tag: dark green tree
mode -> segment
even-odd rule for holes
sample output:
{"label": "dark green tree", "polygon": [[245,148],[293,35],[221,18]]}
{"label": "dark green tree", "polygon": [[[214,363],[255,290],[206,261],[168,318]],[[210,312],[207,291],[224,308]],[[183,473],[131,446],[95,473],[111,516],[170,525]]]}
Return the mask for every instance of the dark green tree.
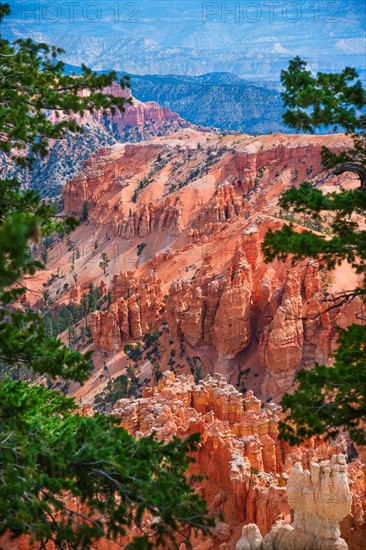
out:
{"label": "dark green tree", "polygon": [[41,258],[43,263],[46,264],[48,259],[48,251],[46,247],[43,247],[41,254]]}
{"label": "dark green tree", "polygon": [[103,409],[114,404],[120,399],[128,397],[139,397],[141,394],[138,377],[136,376],[134,366],[129,364],[126,369],[126,374],[121,375],[116,378],[109,378],[105,389],[101,393],[96,396],[95,403],[99,411],[102,406]]}
{"label": "dark green tree", "polygon": [[[133,526],[142,526],[146,513],[153,520],[150,533],[141,532],[125,548],[148,549],[175,535],[181,525],[206,530],[211,522],[206,519],[206,507],[188,483],[185,474],[191,460],[188,455],[195,449],[197,437],[162,444],[152,437],[137,440],[120,427],[117,419],[104,415],[85,417],[80,414],[73,400],[56,391],[47,391],[41,381],[51,381],[66,388],[69,382],[84,383],[93,369],[90,354],[82,355],[46,334],[45,322],[35,312],[19,307],[16,299],[24,293],[22,280],[44,266],[31,255],[31,245],[50,235],[62,235],[72,230],[77,222],[71,218],[61,221],[55,217],[55,208],[42,202],[38,191],[22,188],[16,178],[1,180],[0,193],[0,534],[9,533],[16,537],[25,533],[44,547],[48,541],[54,541],[57,548],[90,549],[93,540],[104,536],[112,540],[122,536]],[[31,168],[35,156],[46,155],[49,139],[61,139],[66,132],[82,131],[73,117],[62,117],[53,125],[47,116],[49,112],[71,114],[99,109],[105,112],[123,109],[125,100],[102,93],[102,89],[117,79],[113,72],[99,76],[84,66],[81,76],[64,75],[64,64],[57,59],[60,49],[26,39],[11,43],[0,36],[0,151],[14,163]],[[9,12],[9,5],[0,4],[0,20]],[[70,505],[70,496],[80,500],[81,509]],[[119,81],[124,88],[128,83],[125,78]]]}
{"label": "dark green tree", "polygon": [[83,209],[82,216],[81,220],[83,221],[87,221],[89,216],[89,202],[87,201],[85,201],[83,205]]}
{"label": "dark green tree", "polygon": [[[324,213],[331,213],[330,236],[305,230],[298,233],[292,223],[284,226],[282,230],[267,233],[263,245],[263,249],[267,262],[277,257],[283,260],[291,257],[293,262],[310,257],[318,260],[321,267],[330,271],[344,261],[348,262],[358,274],[362,275],[362,284],[339,294],[324,298],[324,310],[340,306],[353,300],[358,296],[365,300],[366,292],[366,231],[356,222],[355,215],[363,216],[366,209],[366,121],[363,110],[366,104],[366,94],[355,70],[347,67],[339,74],[320,73],[313,75],[306,68],[306,63],[297,57],[290,62],[288,70],[281,73],[281,81],[285,89],[282,97],[287,110],[284,115],[284,121],[296,129],[309,132],[319,129],[336,131],[345,130],[353,140],[353,147],[337,155],[323,147],[322,161],[330,176],[350,172],[357,173],[361,185],[355,190],[343,189],[338,193],[324,193],[312,183],[304,181],[299,187],[292,187],[283,194],[278,203],[282,209],[291,211],[295,217],[298,212],[318,223]],[[282,405],[287,413],[285,421],[280,424],[280,435],[292,443],[297,443],[307,437],[322,434],[333,436],[341,429],[348,430],[353,440],[359,443],[365,443],[366,401],[366,327],[362,325],[351,325],[348,329],[339,331],[338,345],[332,367],[317,364],[312,371],[300,371],[297,375],[298,386],[294,393],[283,397]]]}
{"label": "dark green tree", "polygon": [[129,384],[128,389],[128,396],[134,396],[137,394],[139,386],[139,381],[137,376],[136,376],[134,367],[132,364],[128,364],[126,370]]}
{"label": "dark green tree", "polygon": [[101,260],[99,263],[99,267],[102,269],[104,276],[106,275],[108,266],[110,262],[109,257],[108,259],[107,253],[103,252],[101,256]]}
{"label": "dark green tree", "polygon": [[91,283],[89,287],[88,304],[88,312],[92,312],[95,311],[97,306],[98,290],[95,289],[93,283]]}
{"label": "dark green tree", "polygon": [[[0,534],[9,530],[15,536],[27,533],[44,543],[52,539],[60,550],[67,542],[70,548],[90,548],[92,540],[105,536],[113,540],[127,532],[133,525],[140,525],[147,511],[155,520],[150,535],[144,534],[123,547],[134,549],[152,548],[156,545],[166,545],[167,536],[173,537],[182,524],[205,529],[207,524],[202,515],[202,502],[187,483],[185,473],[190,461],[188,455],[195,447],[197,436],[184,441],[174,440],[169,443],[159,442],[152,437],[136,440],[118,425],[118,420],[109,416],[97,414],[92,417],[84,417],[77,413],[77,408],[73,401],[57,392],[47,390],[41,386],[30,386],[24,382],[7,379],[0,386],[1,443]],[[82,512],[71,507],[67,492],[79,498],[86,504]]]}

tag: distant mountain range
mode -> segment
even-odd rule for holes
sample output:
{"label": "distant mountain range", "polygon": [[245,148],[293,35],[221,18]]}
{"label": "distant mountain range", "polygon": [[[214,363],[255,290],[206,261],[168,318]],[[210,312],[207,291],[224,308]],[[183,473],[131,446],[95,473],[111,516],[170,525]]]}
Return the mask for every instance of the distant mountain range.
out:
{"label": "distant mountain range", "polygon": [[[281,121],[284,110],[281,97],[281,87],[279,83],[275,82],[256,81],[246,80],[229,73],[209,73],[201,76],[195,77],[176,75],[149,75],[143,76],[130,74],[131,89],[134,97],[143,102],[156,101],[159,105],[179,114],[183,118],[194,124],[206,126],[226,132],[237,131],[241,133],[260,134],[265,134],[273,132],[293,132]],[[67,72],[80,73],[81,69],[70,65],[66,65]],[[120,72],[120,76],[127,73]]]}
{"label": "distant mountain range", "polygon": [[35,1],[11,0],[12,13],[1,26],[4,36],[12,39],[30,36],[36,40],[55,44],[65,49],[64,60],[73,65],[87,64],[96,70],[111,68],[137,74],[171,74],[193,76],[214,72],[229,72],[247,79],[279,80],[280,70],[286,67],[290,58],[299,55],[306,59],[313,70],[336,71],[348,65],[353,66],[364,73],[366,40],[365,3],[361,0],[335,0],[331,2],[290,2],[286,0],[246,2],[203,2],[199,0],[140,0],[133,2],[66,2],[62,0],[41,0]]}
{"label": "distant mountain range", "polygon": [[[130,123],[103,120],[91,119],[85,122],[86,134],[54,144],[48,158],[38,163],[29,183],[58,193],[61,185],[81,168],[83,161],[99,148],[120,141],[137,141],[176,132],[187,124],[212,127],[221,131],[260,134],[292,131],[282,123],[283,108],[279,80],[281,70],[287,67],[290,58],[299,55],[306,60],[311,70],[338,71],[347,65],[357,68],[363,81],[366,75],[365,56],[366,5],[360,0],[336,0],[332,2],[290,2],[286,0],[247,2],[202,2],[198,0],[158,0],[79,2],[69,2],[62,0],[11,0],[11,13],[1,25],[2,36],[11,40],[30,37],[37,41],[57,45],[65,50],[63,57],[70,72],[85,64],[100,72],[112,69],[124,74],[130,74],[132,95],[142,103],[129,113],[136,118]],[[152,101],[158,103],[147,110],[141,105]]]}
{"label": "distant mountain range", "polygon": [[[240,133],[263,134],[274,132],[291,132],[281,121],[283,107],[278,84],[247,81],[228,73],[212,73],[198,77],[184,77],[175,75],[161,76],[146,76],[130,75],[133,105],[127,107],[125,112],[108,117],[86,114],[81,121],[85,133],[77,135],[66,135],[63,140],[57,140],[51,144],[48,156],[43,159],[37,159],[32,172],[23,174],[6,161],[6,157],[0,157],[0,164],[9,176],[16,174],[32,187],[40,189],[46,197],[58,196],[64,184],[78,172],[90,155],[103,147],[110,146],[118,142],[137,142],[160,136],[172,134],[186,128],[203,130],[212,128],[226,134],[235,131]],[[129,91],[123,91],[116,85],[107,90],[115,95],[130,95]],[[80,73],[80,68],[66,65],[67,72]]]}
{"label": "distant mountain range", "polygon": [[[74,116],[83,128],[83,134],[71,134],[67,133],[63,139],[51,141],[48,155],[44,158],[39,158],[35,161],[32,171],[23,170],[16,166],[8,160],[5,154],[0,155],[0,167],[3,171],[3,175],[10,177],[15,175],[30,187],[39,189],[45,197],[58,196],[63,185],[77,173],[82,168],[85,161],[94,153],[104,147],[108,147],[118,142],[138,142],[156,137],[174,134],[188,128],[205,132],[206,128],[192,124],[183,119],[166,107],[162,107],[153,101],[141,102],[134,97],[132,105],[126,104],[126,110],[122,113],[117,110],[114,116],[104,116],[99,111],[93,114],[87,113],[82,117]],[[105,89],[105,92],[120,97],[127,97],[131,95],[130,91],[121,89],[119,85],[115,84]]]}
{"label": "distant mountain range", "polygon": [[210,73],[196,77],[172,75],[164,76],[145,76],[131,75],[131,87],[134,96],[142,101],[157,101],[161,106],[168,107],[192,123],[218,128],[224,131],[238,131],[242,133],[261,134],[272,132],[287,132],[291,131],[282,123],[282,114],[284,110],[280,93],[280,89],[278,83],[248,81],[229,73]]}
{"label": "distant mountain range", "polygon": [[336,0],[332,2],[296,2],[259,0],[255,2],[202,2],[198,0],[139,0],[135,2],[72,2],[39,0],[26,2],[13,0],[11,4],[12,12],[5,20],[1,29],[4,36],[13,39],[29,36],[35,40],[55,44],[65,49],[63,60],[72,68],[85,64],[98,71],[112,70],[130,74],[133,96],[144,102],[155,101],[193,123],[217,128],[224,131],[235,131],[257,134],[280,131],[289,132],[282,122],[283,108],[280,95],[279,81],[281,70],[286,68],[290,58],[299,55],[307,60],[310,70],[338,71],[347,66],[356,67],[363,82],[366,75],[366,4],[359,0]]}

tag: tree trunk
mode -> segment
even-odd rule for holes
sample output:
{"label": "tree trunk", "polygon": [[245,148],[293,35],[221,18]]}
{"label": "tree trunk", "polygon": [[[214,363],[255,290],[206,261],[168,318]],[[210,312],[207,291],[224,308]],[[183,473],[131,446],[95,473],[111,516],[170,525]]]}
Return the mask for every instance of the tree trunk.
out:
{"label": "tree trunk", "polygon": [[359,177],[361,183],[360,187],[362,188],[360,189],[366,190],[366,169],[363,165],[351,162],[347,162],[340,165],[334,170],[333,174],[335,175],[339,175],[345,172],[351,172],[356,173]]}

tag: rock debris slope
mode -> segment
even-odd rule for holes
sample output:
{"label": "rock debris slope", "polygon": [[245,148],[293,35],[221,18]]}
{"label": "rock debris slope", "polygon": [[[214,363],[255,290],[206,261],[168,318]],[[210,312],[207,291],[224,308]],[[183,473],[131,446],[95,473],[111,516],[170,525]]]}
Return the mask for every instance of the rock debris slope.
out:
{"label": "rock debris slope", "polygon": [[[81,216],[85,202],[89,205],[89,220],[73,235],[74,246],[80,250],[80,259],[73,263],[82,284],[100,276],[96,266],[100,254],[105,251],[111,260],[106,281],[114,302],[109,310],[96,313],[91,321],[94,344],[108,353],[116,353],[128,343],[155,329],[163,331],[159,340],[164,358],[175,346],[189,349],[202,360],[204,372],[221,372],[232,382],[253,389],[264,398],[277,398],[291,388],[296,370],[327,359],[335,344],[336,328],[354,322],[362,306],[357,302],[327,313],[321,301],[326,290],[329,296],[347,287],[356,276],[345,266],[330,275],[322,271],[316,262],[307,260],[296,265],[276,261],[269,265],[264,262],[260,246],[267,229],[277,230],[292,219],[277,207],[278,198],[283,189],[307,179],[324,179],[319,153],[324,144],[338,151],[348,143],[343,136],[286,136],[278,134],[257,138],[204,134],[188,129],[180,137],[155,139],[139,144],[117,145],[91,156],[84,168],[63,190],[65,213]],[[326,217],[315,229],[310,219],[298,218],[295,223],[299,231],[310,229],[327,232]],[[334,178],[323,184],[323,189],[336,189],[341,179]],[[343,177],[342,184],[356,185],[355,180]],[[187,366],[182,352],[181,371]]]}

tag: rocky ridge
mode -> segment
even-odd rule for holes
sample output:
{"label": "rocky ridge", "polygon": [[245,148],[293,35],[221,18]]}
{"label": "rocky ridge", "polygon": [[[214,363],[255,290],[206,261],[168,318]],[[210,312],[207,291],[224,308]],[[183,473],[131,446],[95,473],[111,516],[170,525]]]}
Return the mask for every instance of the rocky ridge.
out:
{"label": "rocky ridge", "polygon": [[301,463],[297,462],[290,472],[286,489],[288,504],[294,508],[294,520],[293,525],[288,525],[281,520],[277,522],[263,539],[256,524],[248,524],[243,527],[242,535],[236,546],[236,550],[281,550],[285,548],[289,550],[348,550],[349,546],[340,535],[339,522],[351,513],[352,497],[348,483],[346,457],[342,454],[332,456],[330,460],[320,462],[310,462],[310,470],[303,470]]}
{"label": "rocky ridge", "polygon": [[[58,195],[61,191],[63,185],[83,168],[84,162],[94,153],[105,147],[109,147],[118,142],[137,142],[159,136],[170,135],[181,131],[186,128],[200,128],[203,132],[205,127],[193,125],[168,108],[160,106],[156,101],[143,102],[133,97],[130,90],[121,88],[118,84],[114,84],[104,89],[105,93],[132,100],[132,104],[126,103],[124,113],[117,110],[114,115],[105,116],[101,112],[85,113],[83,117],[73,116],[84,130],[82,134],[66,134],[63,140],[51,140],[48,154],[45,158],[36,160],[32,171],[23,172],[9,163],[4,155],[0,159],[0,166],[10,175],[17,174],[27,185],[39,189],[44,197],[48,198]],[[65,115],[58,113],[58,121]]]}
{"label": "rocky ridge", "polygon": [[[220,372],[237,385],[242,373],[248,371],[245,387],[253,389],[264,398],[278,398],[292,386],[295,373],[301,367],[309,368],[316,361],[326,361],[335,344],[337,327],[346,325],[356,320],[363,307],[358,300],[340,309],[327,312],[322,304],[325,288],[334,293],[345,288],[350,276],[348,269],[328,276],[316,262],[306,261],[293,267],[290,262],[264,264],[261,246],[265,231],[280,229],[287,220],[278,213],[277,200],[282,189],[304,179],[320,178],[321,172],[320,153],[322,145],[329,144],[336,150],[345,146],[344,136],[274,136],[234,139],[194,133],[185,139],[163,138],[136,145],[129,144],[102,151],[90,158],[83,171],[67,184],[63,191],[66,214],[81,215],[85,201],[90,205],[89,223],[95,235],[106,232],[105,250],[113,251],[114,267],[110,287],[115,302],[108,312],[100,311],[93,315],[92,328],[94,342],[107,352],[121,351],[126,343],[143,335],[141,330],[126,326],[126,302],[137,304],[134,308],[144,310],[146,302],[138,294],[152,275],[159,282],[159,295],[151,296],[151,301],[156,300],[156,307],[139,313],[145,316],[147,331],[165,326],[171,342],[183,343],[202,358],[206,372]],[[310,227],[300,220],[296,224],[299,232]],[[328,189],[335,189],[339,181],[333,177],[333,182],[327,182]],[[126,278],[136,281],[135,285],[125,285]],[[123,281],[117,293],[118,280]]]}
{"label": "rocky ridge", "polygon": [[[288,528],[291,522],[290,509],[295,508],[295,528],[327,538],[326,527],[333,533],[337,530],[326,518],[336,523],[344,518],[340,531],[350,550],[361,550],[366,539],[366,495],[362,486],[366,480],[366,465],[356,458],[348,466],[348,477],[344,478],[346,469],[344,459],[339,458],[339,453],[347,453],[347,445],[344,439],[331,446],[320,440],[310,440],[306,446],[292,448],[278,438],[278,421],[281,416],[280,408],[275,405],[264,406],[250,391],[244,396],[228,383],[222,375],[207,376],[197,384],[191,375],[174,376],[173,372],[165,371],[157,387],[145,389],[141,399],[122,399],[115,404],[113,412],[129,432],[139,437],[155,433],[158,438],[165,441],[176,435],[183,437],[196,432],[201,434],[201,442],[191,469],[192,474],[204,474],[208,478],[196,483],[196,488],[207,501],[210,513],[215,516],[222,514],[224,519],[219,522],[212,538],[205,541],[190,535],[193,550],[233,550],[239,539],[242,525],[255,523],[263,537],[269,533],[273,524],[279,520]],[[304,501],[299,496],[301,490],[309,501],[313,498],[307,487],[307,474],[304,470],[311,471],[313,490],[319,491],[314,506],[306,506],[306,511],[301,512]],[[347,487],[332,490],[332,470],[340,476],[340,486],[346,481]],[[272,546],[279,549],[285,546]]]}
{"label": "rocky ridge", "polygon": [[[277,201],[283,189],[305,178],[321,180],[320,150],[325,143],[336,151],[348,144],[344,136],[265,136],[261,138],[229,136],[224,137],[187,130],[174,137],[158,138],[138,144],[119,144],[92,155],[81,172],[66,185],[63,191],[65,213],[82,217],[84,205],[88,203],[88,218],[67,240],[54,242],[48,250],[48,268],[27,283],[31,289],[26,298],[29,304],[41,308],[45,305],[38,297],[47,287],[52,308],[75,300],[79,303],[92,281],[97,287],[103,281],[105,295],[110,292],[113,304],[108,312],[104,307],[93,315],[92,330],[95,346],[96,369],[101,367],[103,354],[115,374],[123,373],[128,359],[123,350],[126,344],[136,342],[144,336],[143,331],[159,330],[158,357],[164,369],[167,362],[179,372],[193,372],[186,356],[201,358],[202,373],[221,372],[240,389],[251,389],[264,399],[279,398],[286,389],[290,389],[297,369],[326,360],[335,344],[337,326],[343,327],[358,318],[363,306],[356,300],[340,309],[324,312],[324,289],[329,297],[357,282],[355,274],[346,265],[331,274],[324,273],[316,263],[305,261],[295,266],[283,262],[264,263],[260,246],[267,229],[277,230],[289,221],[286,214],[279,211]],[[358,183],[346,175],[320,184],[325,190],[336,190],[339,183],[351,187]],[[311,221],[297,218],[295,226],[299,232],[311,228]],[[101,272],[99,262],[104,252],[110,260],[106,275]],[[327,231],[326,218],[317,229]],[[142,317],[144,329],[137,328]],[[130,310],[126,321],[126,304]]]}
{"label": "rocky ridge", "polygon": [[[133,274],[126,273],[116,278],[113,282],[114,293],[113,291],[114,302],[105,313],[93,315],[91,322],[91,330],[94,342],[102,348],[112,351],[119,351],[122,342],[132,339],[138,339],[155,328],[160,317],[163,296],[161,291],[162,281],[155,276],[145,281],[133,281]],[[120,288],[124,282],[128,283],[125,292],[120,292]],[[127,281],[122,281],[124,275],[127,277]],[[127,293],[131,294],[129,298],[126,297]],[[119,293],[123,294],[118,297]]]}

